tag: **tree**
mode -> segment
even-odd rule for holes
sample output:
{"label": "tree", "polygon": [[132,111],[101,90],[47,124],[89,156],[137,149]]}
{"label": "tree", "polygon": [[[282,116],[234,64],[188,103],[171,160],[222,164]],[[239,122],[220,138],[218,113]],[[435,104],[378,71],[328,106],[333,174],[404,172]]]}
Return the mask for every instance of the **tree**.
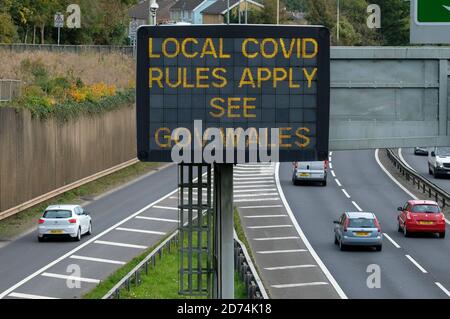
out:
{"label": "tree", "polygon": [[8,13],[4,13],[0,12],[0,43],[13,43],[15,40],[17,36],[17,31],[13,21],[11,17]]}
{"label": "tree", "polygon": [[384,45],[389,45],[393,46],[400,45],[409,45],[409,35],[410,3],[402,0],[372,0],[371,3],[378,4],[381,10],[381,31],[380,29],[382,40]]}

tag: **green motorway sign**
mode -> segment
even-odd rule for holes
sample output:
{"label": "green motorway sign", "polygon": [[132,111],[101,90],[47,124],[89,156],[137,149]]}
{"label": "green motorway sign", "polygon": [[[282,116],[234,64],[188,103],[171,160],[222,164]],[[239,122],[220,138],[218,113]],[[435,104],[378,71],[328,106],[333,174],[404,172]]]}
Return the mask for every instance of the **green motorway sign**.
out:
{"label": "green motorway sign", "polygon": [[450,0],[416,0],[417,2],[416,22],[420,24],[450,24]]}

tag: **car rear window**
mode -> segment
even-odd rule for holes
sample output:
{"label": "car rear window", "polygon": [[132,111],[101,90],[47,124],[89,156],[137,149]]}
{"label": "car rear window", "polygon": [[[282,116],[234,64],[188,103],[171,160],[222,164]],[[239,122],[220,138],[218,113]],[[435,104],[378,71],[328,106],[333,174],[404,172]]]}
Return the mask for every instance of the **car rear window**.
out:
{"label": "car rear window", "polygon": [[349,219],[349,223],[348,227],[351,228],[376,228],[375,221],[374,219],[364,218],[351,218],[353,219]]}
{"label": "car rear window", "polygon": [[439,213],[440,211],[438,206],[434,205],[426,205],[423,204],[419,205],[414,205],[411,210],[411,212],[416,213]]}
{"label": "car rear window", "polygon": [[43,218],[53,218],[57,219],[62,218],[68,218],[72,217],[72,212],[68,210],[49,210],[44,212]]}

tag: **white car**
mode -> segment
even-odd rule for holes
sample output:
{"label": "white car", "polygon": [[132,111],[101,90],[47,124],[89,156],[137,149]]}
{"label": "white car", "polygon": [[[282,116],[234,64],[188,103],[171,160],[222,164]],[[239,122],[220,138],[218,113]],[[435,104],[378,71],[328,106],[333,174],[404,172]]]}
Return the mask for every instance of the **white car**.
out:
{"label": "white car", "polygon": [[38,239],[41,243],[45,238],[52,237],[59,237],[63,236],[71,238],[77,241],[81,241],[81,236],[85,234],[90,235],[92,232],[92,222],[91,217],[88,212],[78,205],[52,205],[47,208],[38,222]]}
{"label": "white car", "polygon": [[319,182],[323,186],[327,186],[327,171],[328,161],[313,161],[309,162],[293,162],[293,170],[292,181],[295,186],[300,182]]}
{"label": "white car", "polygon": [[442,175],[450,175],[450,147],[434,147],[430,149],[428,156],[428,162],[429,174],[431,174],[435,177],[438,177]]}

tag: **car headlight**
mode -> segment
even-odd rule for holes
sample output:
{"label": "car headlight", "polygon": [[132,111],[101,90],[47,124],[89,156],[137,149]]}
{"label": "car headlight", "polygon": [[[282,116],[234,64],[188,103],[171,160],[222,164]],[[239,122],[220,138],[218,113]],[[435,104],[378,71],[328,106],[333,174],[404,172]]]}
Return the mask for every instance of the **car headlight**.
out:
{"label": "car headlight", "polygon": [[439,162],[436,162],[436,165],[439,167],[443,167],[443,163]]}

